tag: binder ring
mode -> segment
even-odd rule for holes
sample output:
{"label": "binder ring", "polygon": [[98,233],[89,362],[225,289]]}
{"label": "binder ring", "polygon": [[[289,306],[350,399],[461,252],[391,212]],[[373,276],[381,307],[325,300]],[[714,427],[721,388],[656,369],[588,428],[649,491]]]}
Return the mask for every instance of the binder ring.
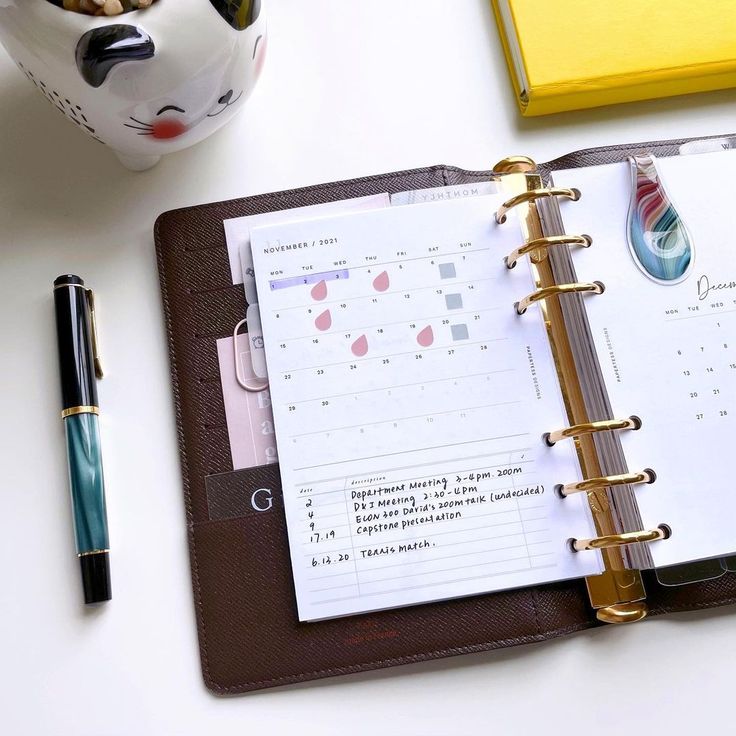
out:
{"label": "binder ring", "polygon": [[565,484],[560,484],[554,487],[559,496],[565,497],[573,493],[593,491],[615,486],[624,485],[649,484],[653,483],[656,479],[656,473],[650,469],[646,469],[642,471],[634,473],[627,473],[591,478],[576,482]]}
{"label": "binder ring", "polygon": [[548,197],[563,197],[575,201],[579,200],[581,195],[580,191],[575,188],[550,187],[527,191],[514,196],[502,203],[496,213],[495,219],[498,224],[503,224],[506,220],[506,216],[508,211],[522,203],[535,201],[536,199]]}
{"label": "binder ring", "polygon": [[579,293],[592,292],[590,293],[601,294],[605,291],[605,285],[599,281],[593,282],[583,282],[555,285],[543,288],[529,294],[514,305],[516,312],[520,315],[524,314],[530,305],[538,301],[544,300],[552,296],[560,294]]}
{"label": "binder ring", "polygon": [[615,430],[637,430],[641,428],[642,424],[640,417],[632,416],[625,419],[611,419],[578,424],[543,434],[543,441],[550,447],[555,445],[558,441],[568,438],[573,438],[588,434],[604,431]]}
{"label": "binder ring", "polygon": [[513,251],[503,259],[508,270],[514,268],[518,260],[525,255],[539,249],[546,249],[552,246],[565,244],[576,245],[586,248],[592,244],[592,238],[588,235],[557,235],[533,239]]}
{"label": "binder ring", "polygon": [[606,549],[644,542],[649,542],[666,539],[669,535],[666,529],[659,527],[655,529],[608,535],[585,539],[575,539],[571,540],[571,545],[574,552],[595,549]]}
{"label": "binder ring", "polygon": [[242,319],[236,324],[233,334],[233,342],[234,364],[236,380],[241,387],[247,391],[256,393],[264,390],[268,388],[268,381],[255,385],[249,384],[245,378],[241,375],[241,369],[237,347],[237,340],[241,327],[247,323],[247,319]]}

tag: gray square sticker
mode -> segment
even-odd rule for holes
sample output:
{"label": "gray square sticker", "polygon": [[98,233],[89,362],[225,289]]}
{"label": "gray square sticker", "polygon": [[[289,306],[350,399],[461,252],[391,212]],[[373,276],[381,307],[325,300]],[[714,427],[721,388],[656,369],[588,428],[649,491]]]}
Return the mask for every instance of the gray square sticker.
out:
{"label": "gray square sticker", "polygon": [[463,295],[455,293],[445,295],[445,299],[447,308],[451,310],[454,309],[461,309],[463,305],[462,296]]}
{"label": "gray square sticker", "polygon": [[469,335],[467,325],[463,323],[451,325],[451,332],[453,340],[455,341],[468,339]]}
{"label": "gray square sticker", "polygon": [[447,279],[456,277],[456,271],[454,263],[440,263],[439,266],[440,275],[441,279]]}

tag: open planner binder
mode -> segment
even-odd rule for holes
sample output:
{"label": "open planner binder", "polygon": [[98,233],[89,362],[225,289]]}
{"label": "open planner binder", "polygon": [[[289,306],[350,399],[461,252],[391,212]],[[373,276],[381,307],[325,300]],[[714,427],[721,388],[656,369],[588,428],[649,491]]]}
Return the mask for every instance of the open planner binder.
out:
{"label": "open planner binder", "polygon": [[[650,614],[722,605],[736,600],[735,564],[727,547],[705,559],[662,555],[652,560],[651,545],[665,545],[682,530],[668,518],[647,518],[639,494],[660,492],[656,471],[646,464],[633,466],[626,452],[649,419],[632,406],[623,416],[615,411],[592,339],[598,317],[585,311],[589,299],[607,299],[607,273],[579,276],[574,251],[596,242],[595,221],[585,231],[565,230],[559,202],[579,200],[582,192],[557,171],[626,161],[629,156],[644,153],[662,158],[730,147],[730,138],[695,141],[680,140],[580,151],[539,167],[524,157],[505,158],[490,172],[470,172],[439,166],[166,212],[156,223],[156,242],[169,341],[185,491],[194,591],[203,671],[208,688],[220,693],[236,693],[288,683],[546,639],[595,625],[636,621]],[[488,212],[501,228],[512,211],[524,237],[504,261],[510,270],[529,260],[536,289],[519,297],[514,307],[519,315],[541,308],[567,416],[567,426],[539,427],[538,441],[549,446],[573,442],[583,478],[558,484],[556,503],[565,504],[567,495],[586,496],[596,533],[560,540],[581,555],[600,553],[603,571],[582,581],[576,579],[320,621],[300,622],[296,610],[278,463],[233,470],[218,363],[217,340],[229,336],[247,313],[242,287],[232,283],[222,224],[226,219],[381,193],[487,182],[490,178],[500,187],[505,199],[496,213]]]}

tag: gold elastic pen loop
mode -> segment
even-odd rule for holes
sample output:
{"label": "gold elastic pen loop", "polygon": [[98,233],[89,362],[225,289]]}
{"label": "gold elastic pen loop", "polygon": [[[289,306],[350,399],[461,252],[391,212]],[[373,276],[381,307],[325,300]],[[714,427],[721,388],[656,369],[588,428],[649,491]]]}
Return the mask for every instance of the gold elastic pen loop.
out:
{"label": "gold elastic pen loop", "polygon": [[585,539],[576,539],[571,542],[572,548],[576,551],[581,551],[595,549],[606,549],[628,545],[636,543],[649,542],[666,539],[668,535],[666,531],[661,528],[649,530],[643,530],[618,534],[607,535]]}
{"label": "gold elastic pen loop", "polygon": [[61,415],[62,419],[72,416],[80,414],[92,414],[99,415],[99,407],[91,405],[86,406],[82,406],[72,407],[62,410]]}
{"label": "gold elastic pen loop", "polygon": [[557,442],[564,439],[580,437],[580,436],[604,431],[621,430],[637,430],[643,425],[639,417],[633,416],[625,419],[613,419],[582,423],[543,434],[543,440],[548,446],[552,446]]}
{"label": "gold elastic pen loop", "polygon": [[545,251],[552,246],[561,245],[576,245],[586,248],[592,244],[592,238],[588,235],[556,235],[533,239],[517,248],[504,258],[504,263],[508,269],[514,268],[518,260],[522,257],[535,251]]}
{"label": "gold elastic pen loop", "polygon": [[543,288],[529,294],[514,305],[516,312],[520,315],[524,314],[533,303],[555,296],[563,294],[576,293],[584,293],[588,292],[598,294],[602,294],[606,288],[600,280],[595,282],[586,282],[563,284],[555,285]]}
{"label": "gold elastic pen loop", "polygon": [[619,474],[586,479],[581,481],[556,486],[556,490],[558,494],[564,497],[574,493],[593,491],[621,485],[652,484],[656,479],[656,473],[650,469],[646,469],[640,472]]}
{"label": "gold elastic pen loop", "polygon": [[557,196],[576,201],[580,199],[581,194],[579,190],[574,188],[548,187],[526,191],[512,197],[504,202],[499,208],[496,213],[495,219],[498,224],[503,224],[506,220],[506,216],[508,211],[522,203],[534,201],[540,198],[553,197]]}

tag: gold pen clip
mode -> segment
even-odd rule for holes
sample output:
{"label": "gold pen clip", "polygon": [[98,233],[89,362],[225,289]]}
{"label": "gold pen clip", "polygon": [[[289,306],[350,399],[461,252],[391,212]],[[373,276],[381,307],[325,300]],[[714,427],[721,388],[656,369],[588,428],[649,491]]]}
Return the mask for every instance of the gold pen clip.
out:
{"label": "gold pen clip", "polygon": [[85,292],[90,314],[91,337],[95,374],[98,379],[102,379],[104,375],[100,358],[97,324],[95,306],[94,292],[90,289],[86,287]]}

